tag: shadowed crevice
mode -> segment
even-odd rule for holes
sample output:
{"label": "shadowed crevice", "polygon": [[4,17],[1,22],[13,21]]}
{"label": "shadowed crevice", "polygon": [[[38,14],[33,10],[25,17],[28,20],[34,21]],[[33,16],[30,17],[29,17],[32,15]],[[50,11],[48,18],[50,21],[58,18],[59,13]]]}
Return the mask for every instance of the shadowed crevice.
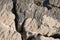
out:
{"label": "shadowed crevice", "polygon": [[43,3],[43,5],[45,8],[46,6],[48,10],[53,9],[49,6],[47,6],[51,4],[49,4],[49,0],[45,0]]}
{"label": "shadowed crevice", "polygon": [[17,0],[12,0],[13,2],[13,7],[12,11],[15,15],[15,21],[14,19],[15,23],[15,25],[17,32],[18,30],[18,16],[17,12],[16,7]]}
{"label": "shadowed crevice", "polygon": [[20,32],[22,36],[22,40],[26,40],[27,34],[26,36],[26,32],[24,27],[26,19],[25,19],[22,24],[21,27],[21,28]]}
{"label": "shadowed crevice", "polygon": [[52,37],[56,39],[57,38],[59,38],[60,40],[60,34],[56,34],[49,36]]}

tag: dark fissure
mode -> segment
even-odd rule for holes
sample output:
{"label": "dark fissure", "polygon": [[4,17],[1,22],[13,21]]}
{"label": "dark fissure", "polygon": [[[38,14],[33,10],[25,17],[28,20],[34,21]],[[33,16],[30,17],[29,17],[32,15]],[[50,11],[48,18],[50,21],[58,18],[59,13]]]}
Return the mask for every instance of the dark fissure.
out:
{"label": "dark fissure", "polygon": [[48,10],[53,8],[49,7],[51,6],[47,6],[51,4],[49,4],[49,0],[45,0],[43,3],[44,8],[45,7],[47,7]]}
{"label": "dark fissure", "polygon": [[22,24],[21,27],[21,28],[20,32],[22,36],[22,40],[26,40],[26,36],[27,38],[26,33],[24,26],[26,19],[25,19]]}
{"label": "dark fissure", "polygon": [[52,37],[56,39],[57,38],[59,38],[60,40],[60,34],[56,34],[49,36]]}
{"label": "dark fissure", "polygon": [[15,23],[16,30],[18,30],[18,26],[17,28],[18,24],[18,15],[16,9],[16,4],[17,0],[12,0],[13,2],[13,7],[12,11],[15,15],[15,21],[14,19]]}
{"label": "dark fissure", "polygon": [[13,12],[15,16],[15,20],[13,21],[15,21],[15,25],[17,32],[21,33],[22,39],[22,40],[26,40],[26,33],[24,27],[25,19],[23,22],[21,26],[21,30],[18,31],[18,25],[19,27],[18,23],[19,25],[18,21],[19,23],[19,17],[17,13],[16,6],[17,0],[12,0],[13,2],[13,7],[12,12]]}

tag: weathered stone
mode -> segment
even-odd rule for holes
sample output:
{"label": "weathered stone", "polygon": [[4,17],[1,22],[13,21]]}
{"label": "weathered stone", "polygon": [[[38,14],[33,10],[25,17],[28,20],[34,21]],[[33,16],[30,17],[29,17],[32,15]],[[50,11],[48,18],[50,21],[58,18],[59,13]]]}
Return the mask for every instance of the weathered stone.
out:
{"label": "weathered stone", "polygon": [[[60,23],[60,22],[59,22],[51,17],[44,15],[43,18],[42,22],[43,24],[42,23],[40,30],[39,28],[40,34],[45,35],[52,36],[50,35],[56,34],[60,34],[58,33],[59,31],[60,24],[59,26]],[[53,31],[52,32],[52,30],[53,30]]]}
{"label": "weathered stone", "polygon": [[23,40],[21,38],[21,34],[16,31],[15,26],[15,21],[14,23],[15,16],[12,12],[13,4],[12,0],[0,0],[0,40]]}
{"label": "weathered stone", "polygon": [[49,0],[49,3],[52,5],[56,5],[54,6],[60,7],[60,0]]}
{"label": "weathered stone", "polygon": [[60,39],[55,39],[51,37],[46,37],[42,36],[41,35],[40,40],[60,40]]}
{"label": "weathered stone", "polygon": [[9,26],[10,28],[11,26],[11,29],[16,31],[15,26],[15,22],[14,24],[15,15],[11,12],[13,11],[11,11],[13,7],[13,3],[12,0],[0,0],[0,11],[1,9],[0,14],[0,19],[1,23],[5,23],[4,24]]}
{"label": "weathered stone", "polygon": [[[13,29],[14,31],[15,29],[15,25],[16,24],[12,22],[14,22],[15,17],[13,13],[9,11],[5,10],[4,12],[0,13],[0,21],[6,25],[10,26],[12,27]],[[14,26],[11,26],[12,25],[12,23]]]}
{"label": "weathered stone", "polygon": [[37,36],[30,39],[33,40],[60,40],[59,38],[55,38],[57,39],[50,37],[41,36]]}
{"label": "weathered stone", "polygon": [[[51,36],[51,35],[58,34],[60,35],[60,30],[59,29],[60,29],[60,25],[59,24],[60,24],[60,8],[59,7],[60,7],[60,3],[59,3],[59,0],[18,0],[16,1],[17,3],[16,3],[16,12],[18,16],[18,18],[15,19],[18,19],[18,25],[19,27],[18,27],[18,31],[20,31],[21,27],[25,27],[23,29],[25,29],[25,31],[27,32],[26,34],[27,34],[27,37],[29,37],[29,36],[33,36],[33,35],[41,34],[41,35],[47,35],[47,36]],[[41,40],[45,40],[45,39],[43,39],[44,37],[41,37],[42,38]],[[46,40],[50,40],[50,38],[48,38],[46,37],[47,39]],[[36,1],[38,4],[35,4]],[[39,3],[41,3],[41,5],[39,5]],[[23,20],[28,19],[26,21]],[[55,40],[55,39],[51,39],[51,40]],[[21,26],[22,24],[23,26]],[[24,34],[24,32],[23,33]],[[56,40],[58,40],[56,39]]]}
{"label": "weathered stone", "polygon": [[22,40],[21,37],[21,35],[17,32],[13,30],[11,30],[11,28],[7,25],[3,24],[5,23],[0,22],[0,40]]}
{"label": "weathered stone", "polygon": [[37,32],[38,27],[37,22],[35,19],[29,18],[28,18],[25,23],[24,27],[27,33],[28,33],[27,36],[35,35]]}
{"label": "weathered stone", "polygon": [[0,0],[0,12],[4,10],[4,9],[8,9],[7,10],[11,11],[12,7],[13,9],[13,4],[12,0]]}

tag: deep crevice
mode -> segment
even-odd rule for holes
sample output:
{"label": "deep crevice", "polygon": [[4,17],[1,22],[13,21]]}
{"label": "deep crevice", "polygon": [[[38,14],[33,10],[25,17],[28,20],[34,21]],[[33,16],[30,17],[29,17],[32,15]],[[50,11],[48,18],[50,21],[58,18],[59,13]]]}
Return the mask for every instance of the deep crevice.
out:
{"label": "deep crevice", "polygon": [[18,30],[18,26],[17,28],[18,24],[18,16],[17,12],[16,7],[17,0],[12,0],[13,2],[13,7],[12,11],[15,15],[15,21],[14,19],[15,23],[15,25],[17,32]]}
{"label": "deep crevice", "polygon": [[46,34],[47,35],[42,35],[46,37],[51,37],[55,39],[58,39],[56,38],[60,39],[60,34],[56,34],[49,36]]}
{"label": "deep crevice", "polygon": [[[26,40],[26,32],[24,28],[25,20],[23,22],[21,26],[21,30],[19,32],[18,29],[19,24],[18,26],[19,17],[17,13],[16,6],[17,0],[12,0],[13,2],[13,7],[12,11],[15,15],[15,19],[14,22],[15,20],[15,25],[16,29],[20,34],[21,32],[22,40]],[[24,13],[24,15],[25,15],[25,14]]]}
{"label": "deep crevice", "polygon": [[45,0],[43,3],[43,6],[48,8],[48,10],[53,9],[49,6],[47,6],[51,4],[49,4],[49,0]]}
{"label": "deep crevice", "polygon": [[40,6],[41,4],[39,1],[35,3],[37,6]]}
{"label": "deep crevice", "polygon": [[25,19],[22,24],[21,27],[21,28],[20,32],[22,36],[22,40],[26,40],[27,34],[26,36],[26,32],[24,26],[26,19]]}
{"label": "deep crevice", "polygon": [[59,38],[60,40],[60,34],[56,34],[49,36],[52,37],[56,39],[57,38]]}
{"label": "deep crevice", "polygon": [[25,19],[22,24],[21,27],[21,28],[20,32],[22,36],[22,40],[26,40],[26,36],[27,38],[26,33],[24,26],[26,19]]}
{"label": "deep crevice", "polygon": [[37,36],[42,36],[47,37],[51,37],[55,39],[60,39],[60,34],[56,34],[49,36],[47,34],[45,35],[38,34]]}

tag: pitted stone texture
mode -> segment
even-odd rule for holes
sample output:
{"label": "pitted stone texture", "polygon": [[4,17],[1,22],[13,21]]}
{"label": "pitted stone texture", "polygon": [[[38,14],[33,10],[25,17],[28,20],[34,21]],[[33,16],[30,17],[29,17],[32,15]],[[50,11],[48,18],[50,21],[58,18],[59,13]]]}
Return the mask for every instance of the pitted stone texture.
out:
{"label": "pitted stone texture", "polygon": [[2,8],[8,9],[7,10],[11,11],[12,7],[13,9],[13,4],[12,0],[0,0],[0,12],[5,9]]}
{"label": "pitted stone texture", "polygon": [[14,22],[15,16],[12,12],[13,5],[13,1],[11,0],[0,0],[0,22],[6,24],[4,25],[9,25],[7,26],[11,27],[12,30],[16,30],[15,27],[15,23]]}
{"label": "pitted stone texture", "polygon": [[60,0],[49,0],[49,3],[52,5],[56,5],[54,6],[60,7]]}
{"label": "pitted stone texture", "polygon": [[60,40],[58,37],[57,39],[50,37],[41,36],[37,36],[31,39],[32,40]]}
{"label": "pitted stone texture", "polygon": [[37,22],[35,19],[29,18],[28,18],[25,23],[24,27],[27,33],[27,36],[35,35],[37,32],[38,27]]}
{"label": "pitted stone texture", "polygon": [[[49,16],[44,15],[43,18],[41,28],[39,30],[41,35],[42,34],[45,35],[43,34],[50,36],[55,34],[59,34],[58,31],[59,33],[60,24],[59,26],[60,23],[60,22],[59,22],[53,18]],[[53,30],[53,31],[52,32],[52,30]]]}
{"label": "pitted stone texture", "polygon": [[13,13],[9,11],[6,10],[2,13],[0,13],[0,21],[6,24],[7,25],[12,25],[10,24],[14,21],[15,17]]}
{"label": "pitted stone texture", "polygon": [[19,27],[21,28],[21,26],[23,22],[26,18],[30,18],[38,20],[37,21],[38,26],[40,27],[41,23],[42,16],[48,12],[48,9],[45,7],[38,6],[35,4],[34,4],[33,0],[29,0],[29,2],[28,4],[28,0],[17,0],[17,5],[16,3],[17,7],[17,9],[16,7],[17,12],[19,19],[18,17],[19,21],[18,19],[19,25],[18,29],[20,30]]}
{"label": "pitted stone texture", "polygon": [[[15,29],[15,25],[14,21],[15,17],[13,13],[10,11],[5,10],[1,13],[0,14],[0,21],[6,25],[10,26],[10,27],[14,29],[12,30],[17,30]],[[12,27],[12,25],[13,25],[13,26]]]}
{"label": "pitted stone texture", "polygon": [[51,37],[46,37],[42,36],[41,35],[40,40],[60,40],[60,39],[55,39]]}
{"label": "pitted stone texture", "polygon": [[0,40],[22,40],[21,37],[21,35],[17,32],[13,30],[11,30],[11,28],[7,25],[3,24],[5,23],[0,22]]}

